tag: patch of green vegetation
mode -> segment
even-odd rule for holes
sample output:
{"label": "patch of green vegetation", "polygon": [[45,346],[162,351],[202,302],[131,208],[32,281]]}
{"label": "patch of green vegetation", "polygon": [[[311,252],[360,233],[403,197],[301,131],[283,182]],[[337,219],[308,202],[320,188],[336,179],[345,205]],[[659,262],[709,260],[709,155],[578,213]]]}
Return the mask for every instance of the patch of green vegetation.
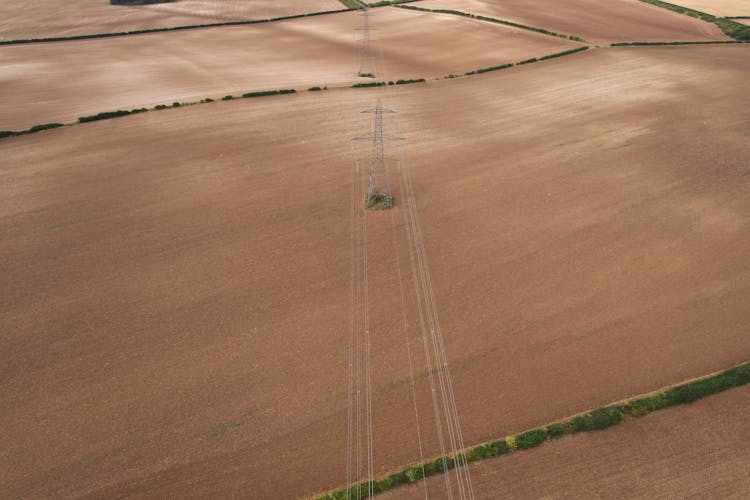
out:
{"label": "patch of green vegetation", "polygon": [[321,500],[331,500],[355,498],[367,497],[368,487],[372,486],[374,492],[379,493],[403,484],[410,484],[427,477],[443,473],[455,467],[457,463],[469,463],[539,446],[549,439],[555,439],[567,434],[598,431],[667,407],[690,403],[701,398],[750,383],[750,361],[733,368],[651,393],[576,415],[565,420],[527,431],[501,439],[480,444],[469,448],[454,456],[444,456],[417,464],[411,464],[400,471],[378,480],[360,483],[336,490],[317,498]]}
{"label": "patch of green vegetation", "polygon": [[275,95],[290,94],[296,93],[296,89],[283,89],[279,90],[275,90],[263,91],[251,92],[242,94],[241,98],[251,98],[267,96]]}
{"label": "patch of green vegetation", "polygon": [[359,83],[352,85],[352,88],[360,88],[375,87],[384,86],[387,84],[384,82],[368,82],[366,83]]}
{"label": "patch of green vegetation", "polygon": [[700,19],[715,24],[723,33],[737,41],[750,42],[750,26],[745,25],[734,21],[728,18],[719,17],[706,13],[666,2],[659,0],[640,0],[640,1],[661,7],[669,10]]}
{"label": "patch of green vegetation", "polygon": [[400,85],[416,83],[423,83],[427,81],[423,78],[419,78],[417,79],[400,79],[395,82],[396,85]]}
{"label": "patch of green vegetation", "polygon": [[321,87],[317,86],[313,86],[308,89],[308,91],[321,91],[322,89]]}
{"label": "patch of green vegetation", "polygon": [[374,78],[375,75],[372,73],[358,73],[359,78],[360,77],[367,78]]}
{"label": "patch of green vegetation", "polygon": [[514,65],[511,63],[501,65],[479,69],[471,71],[465,73],[465,76],[469,76],[489,72],[496,71],[512,67]]}
{"label": "patch of green vegetation", "polygon": [[389,195],[382,193],[376,191],[369,195],[366,200],[366,208],[370,210],[387,210],[393,207],[393,199]]}
{"label": "patch of green vegetation", "polygon": [[357,9],[366,8],[367,6],[364,1],[358,0],[339,0],[344,6],[350,9]]}
{"label": "patch of green vegetation", "polygon": [[231,95],[227,95],[222,98],[223,101],[232,100],[234,97]]}
{"label": "patch of green vegetation", "polygon": [[34,133],[46,130],[62,127],[64,126],[64,124],[58,123],[49,123],[45,124],[35,125],[28,129],[20,131],[0,131],[0,138],[4,138],[13,136],[26,135],[24,134]]}

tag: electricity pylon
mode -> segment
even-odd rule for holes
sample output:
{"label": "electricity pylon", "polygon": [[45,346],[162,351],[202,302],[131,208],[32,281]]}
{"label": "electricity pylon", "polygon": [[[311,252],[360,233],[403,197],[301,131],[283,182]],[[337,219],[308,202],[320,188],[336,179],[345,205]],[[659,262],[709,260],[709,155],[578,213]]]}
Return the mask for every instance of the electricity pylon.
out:
{"label": "electricity pylon", "polygon": [[370,16],[369,9],[363,6],[362,11],[359,15],[363,17],[363,25],[356,29],[362,32],[360,39],[358,40],[359,58],[360,62],[358,75],[372,77],[375,75],[371,45],[371,40],[370,31],[374,29],[370,25],[369,18]]}
{"label": "electricity pylon", "polygon": [[365,110],[360,113],[373,115],[373,123],[372,132],[364,136],[354,138],[355,141],[370,141],[372,145],[371,155],[364,162],[369,165],[368,188],[365,203],[367,209],[390,209],[393,205],[393,200],[388,186],[387,175],[387,162],[399,163],[398,158],[390,158],[385,156],[385,141],[399,141],[404,139],[397,136],[385,135],[383,131],[383,115],[388,114],[397,114],[394,110],[383,108],[379,98],[374,109]]}

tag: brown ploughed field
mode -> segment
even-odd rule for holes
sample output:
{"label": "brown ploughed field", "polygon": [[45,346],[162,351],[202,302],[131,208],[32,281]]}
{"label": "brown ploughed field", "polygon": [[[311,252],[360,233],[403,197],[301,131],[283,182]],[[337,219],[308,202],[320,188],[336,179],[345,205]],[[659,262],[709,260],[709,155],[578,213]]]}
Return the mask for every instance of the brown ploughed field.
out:
{"label": "brown ploughed field", "polygon": [[750,16],[750,3],[746,0],[673,0],[668,3],[682,6],[718,16]]}
{"label": "brown ploughed field", "polygon": [[0,2],[0,40],[39,38],[107,33],[190,25],[273,18],[291,15],[341,9],[346,8],[337,0],[186,0],[157,4],[129,6],[121,5],[110,5],[108,0],[26,0],[22,2]]}
{"label": "brown ploughed field", "polygon": [[[214,28],[103,39],[0,47],[0,78],[4,99],[0,106],[0,130],[18,130],[42,123],[75,121],[78,117],[102,112],[183,101],[196,101],[208,97],[218,99],[227,94],[238,95],[250,91],[290,88],[305,89],[311,86],[349,85],[373,80],[358,77],[358,56],[354,29],[362,22],[356,13],[337,14],[248,26]],[[438,77],[542,56],[576,47],[576,43],[514,28],[453,16],[384,8],[373,10],[372,21],[378,28],[373,34],[380,48],[374,54],[376,73],[385,71],[389,79]]]}
{"label": "brown ploughed field", "polygon": [[[747,424],[747,409],[750,398],[750,387],[742,387],[701,400],[687,406],[664,410],[608,430],[567,437],[532,450],[471,465],[473,488],[477,499],[554,498],[587,499],[616,498],[702,498],[745,499],[750,491],[750,476],[747,472],[750,465],[750,428]],[[424,483],[419,483],[382,495],[383,500],[411,499],[424,497]],[[427,481],[427,491],[430,498],[442,498],[444,484],[439,476]]]}
{"label": "brown ploughed field", "polygon": [[506,20],[541,28],[568,35],[575,35],[596,43],[606,43],[630,41],[680,41],[731,40],[713,24],[635,0],[548,0],[509,0],[505,1],[481,0],[426,0],[418,3],[420,7],[435,9],[449,9]]}
{"label": "brown ploughed field", "polygon": [[[105,498],[225,497],[291,498],[341,485],[346,481],[349,195],[352,173],[349,139],[358,133],[358,114],[380,97],[400,114],[400,134],[404,136],[466,444],[502,436],[750,359],[746,325],[750,322],[750,211],[747,126],[750,120],[743,83],[750,77],[750,46],[610,47],[470,78],[383,89],[344,90],[215,103],[86,124],[0,140],[0,375],[0,498],[101,497]],[[379,474],[420,458],[404,334],[400,327],[396,257],[408,277],[408,258],[392,237],[402,231],[398,192],[394,211],[369,214],[375,473]],[[423,456],[439,454],[420,340],[410,328]],[[512,462],[574,445],[570,439],[514,458]],[[632,425],[616,431],[637,438]],[[575,439],[613,439],[604,433]]]}

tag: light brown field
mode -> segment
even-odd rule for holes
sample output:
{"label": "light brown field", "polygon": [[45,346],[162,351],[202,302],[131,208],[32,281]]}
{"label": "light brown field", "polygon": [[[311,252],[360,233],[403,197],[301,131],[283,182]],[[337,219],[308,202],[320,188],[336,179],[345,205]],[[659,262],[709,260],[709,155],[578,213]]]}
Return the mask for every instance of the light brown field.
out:
{"label": "light brown field", "polygon": [[[284,88],[305,89],[314,85],[350,85],[358,81],[372,81],[356,77],[359,66],[355,32],[362,20],[354,13],[338,14],[249,26],[219,28],[59,43],[0,47],[0,81],[4,98],[0,106],[0,130],[15,130],[53,121],[69,122],[83,116],[100,112],[185,101],[196,101],[206,97],[217,99],[229,94]],[[522,30],[454,16],[438,15],[389,8],[374,10],[373,22],[380,51],[374,53],[376,72],[387,79],[443,76],[545,55],[575,47],[575,43]]]}
{"label": "light brown field", "polygon": [[750,25],[750,18],[748,19],[735,19],[735,21],[740,23]]}
{"label": "light brown field", "polygon": [[[464,79],[381,90],[324,92],[210,104],[75,126],[0,141],[0,332],[0,498],[224,497],[289,498],[340,485],[346,479],[346,334],[348,299],[348,199],[351,168],[348,139],[357,133],[357,113],[380,97],[400,111],[461,420],[467,444],[501,436],[750,359],[746,327],[750,319],[750,212],[747,128],[750,108],[739,105],[750,70],[750,46],[597,49],[560,59]],[[390,222],[385,214],[371,217],[375,464],[378,474],[419,458],[403,335],[399,327]],[[424,455],[438,454],[419,339],[412,337]]]}
{"label": "light brown field", "polygon": [[629,41],[677,41],[730,40],[715,25],[661,8],[635,0],[610,0],[603,2],[596,0],[539,0],[532,2],[525,0],[510,0],[501,2],[489,0],[427,0],[419,3],[420,7],[437,9],[444,8],[492,17],[547,29],[562,34],[579,36],[596,43],[607,43]]}
{"label": "light brown field", "polygon": [[718,16],[750,16],[750,3],[746,0],[675,0],[670,2],[674,4],[679,5]]}
{"label": "light brown field", "polygon": [[[546,444],[533,450],[474,464],[470,467],[476,499],[526,498],[560,498],[583,499],[618,498],[703,498],[744,499],[750,495],[750,476],[746,473],[750,467],[750,426],[746,425],[750,387],[744,387],[709,397],[687,406],[665,410],[605,431],[577,435]],[[423,498],[425,485],[421,483],[384,494],[382,500]],[[444,490],[444,478],[434,477],[427,481],[427,491],[430,498],[441,498]]]}
{"label": "light brown field", "polygon": [[343,9],[343,5],[337,0],[183,0],[169,3],[135,6],[111,6],[108,0],[26,0],[22,2],[0,2],[0,40],[53,37],[116,32],[243,20],[266,19],[296,14]]}

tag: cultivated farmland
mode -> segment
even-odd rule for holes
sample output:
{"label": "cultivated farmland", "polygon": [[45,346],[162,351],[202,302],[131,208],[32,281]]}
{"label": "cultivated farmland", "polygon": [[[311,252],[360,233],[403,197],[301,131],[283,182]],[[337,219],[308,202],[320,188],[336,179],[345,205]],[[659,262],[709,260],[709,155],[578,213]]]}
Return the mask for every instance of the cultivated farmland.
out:
{"label": "cultivated farmland", "polygon": [[[304,495],[342,483],[346,420],[345,340],[347,277],[346,250],[347,149],[352,117],[381,91],[345,91],[212,104],[73,127],[2,141],[4,296],[1,393],[15,404],[2,415],[3,493],[8,496],[151,494],[186,496],[253,491],[261,497]],[[748,322],[748,239],[745,159],[749,152],[742,125],[750,120],[747,107],[734,106],[744,90],[734,84],[750,72],[747,46],[603,49],[487,75],[395,89],[382,96],[401,111],[439,306],[466,440],[474,442],[520,430],[599,404],[728,366],[750,357],[743,325]],[[379,334],[373,344],[376,458],[379,473],[418,458],[401,331],[388,312],[395,306],[392,252],[376,244],[372,251],[372,308]],[[435,455],[438,446],[429,433],[429,401],[419,396],[426,455]],[[376,217],[369,236],[385,242],[391,227]],[[417,376],[418,394],[424,394],[426,378]],[[424,373],[424,362],[416,357],[415,373]]]}
{"label": "cultivated farmland", "polygon": [[22,10],[16,2],[0,2],[0,40],[5,40],[83,35],[223,22],[264,19],[322,11],[335,10],[346,8],[337,0],[276,0],[272,1],[254,0],[186,0],[158,4],[131,6],[121,5],[111,6],[107,0],[71,0],[63,2],[56,0],[29,0],[23,2]]}
{"label": "cultivated farmland", "polygon": [[578,36],[595,43],[605,43],[635,41],[681,41],[724,40],[728,39],[719,29],[709,23],[662,9],[636,0],[610,0],[603,2],[596,0],[542,0],[531,2],[524,0],[514,0],[499,2],[484,0],[426,0],[415,5],[423,8],[438,9],[448,9],[496,18],[547,29],[559,33]]}
{"label": "cultivated farmland", "polygon": [[[750,489],[750,479],[746,473],[750,457],[750,448],[744,445],[750,438],[750,429],[746,424],[746,411],[750,390],[746,387],[710,397],[685,408],[672,409],[602,432],[565,438],[548,446],[472,465],[476,498],[487,499],[532,497],[577,498],[669,498],[679,491],[681,496],[696,498],[708,497],[743,498]],[[384,500],[408,499],[423,496],[423,485],[419,484],[383,495]],[[440,478],[429,479],[428,493],[430,498],[440,497],[442,491]]]}
{"label": "cultivated farmland", "polygon": [[[316,496],[371,478],[387,483],[393,470],[440,472],[450,465],[435,458],[750,360],[747,325],[750,321],[750,198],[747,81],[750,76],[750,44],[601,46],[463,16],[385,7],[266,23],[91,40],[0,46],[0,73],[6,102],[0,110],[1,130],[60,120],[68,124],[27,134],[0,133],[0,401],[0,498],[294,498]],[[682,496],[719,491],[746,497],[750,487],[739,475],[748,460],[741,418],[747,411],[747,389],[739,388],[596,433],[566,437],[525,452],[464,466],[392,495],[464,498],[536,495],[606,496],[629,490],[657,494],[668,486]],[[597,41],[695,34],[714,25],[637,2],[617,2],[609,9],[591,6],[593,19],[612,19],[604,30],[561,32]],[[79,115],[207,98],[213,100],[74,124]],[[715,453],[695,458],[679,429]],[[376,175],[381,175],[378,210],[365,210]],[[295,92],[222,99],[225,94],[294,88]],[[660,446],[649,456],[646,437]],[[558,5],[557,17],[573,21]]]}
{"label": "cultivated farmland", "polygon": [[[5,100],[0,106],[0,130],[23,128],[52,121],[73,121],[79,117],[100,112],[211,98],[218,99],[227,94],[238,96],[249,91],[317,86],[339,86],[372,80],[357,77],[357,54],[354,31],[361,19],[353,12],[248,26],[228,27],[48,44],[24,45],[1,47],[0,59]],[[576,43],[523,30],[454,16],[430,14],[399,9],[376,9],[372,17],[381,26],[373,35],[380,43],[376,60],[385,60],[390,79],[439,77],[541,56],[577,47]]]}

